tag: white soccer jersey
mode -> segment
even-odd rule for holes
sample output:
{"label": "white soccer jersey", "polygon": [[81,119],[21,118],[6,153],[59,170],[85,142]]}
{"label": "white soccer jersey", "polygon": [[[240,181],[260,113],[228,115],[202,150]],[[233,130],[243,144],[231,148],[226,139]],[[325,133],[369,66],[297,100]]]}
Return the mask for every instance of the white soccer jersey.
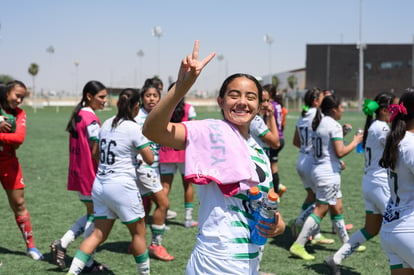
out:
{"label": "white soccer jersey", "polygon": [[[158,169],[159,165],[159,151],[161,146],[160,145],[149,140],[150,145],[154,156],[154,161],[152,165],[149,165],[145,163],[140,155],[138,155],[138,161],[142,162],[141,166],[144,168],[148,168],[149,167],[153,168]],[[140,108],[138,115],[135,118],[136,123],[140,126],[140,132],[142,132],[142,127],[148,115],[148,113],[144,108]]]}
{"label": "white soccer jersey", "polygon": [[384,216],[382,230],[385,232],[414,232],[414,145],[414,133],[409,132],[407,131],[404,138],[401,141],[399,145],[399,149],[396,166],[393,172],[389,168],[389,179],[388,181],[391,193],[391,197],[388,203]]}
{"label": "white soccer jersey", "polygon": [[313,150],[312,140],[313,134],[312,123],[317,111],[317,108],[310,108],[306,113],[304,117],[300,116],[296,124],[296,129],[297,129],[300,141],[300,147],[298,159],[296,164],[296,168],[299,175],[304,185],[305,189],[311,189],[314,191],[315,187],[312,181]]}
{"label": "white soccer jersey", "polygon": [[[243,260],[255,259],[259,254],[259,246],[250,242],[250,233],[249,224],[253,218],[251,211],[247,205],[247,191],[241,193],[235,196],[229,197],[224,196],[218,187],[216,183],[212,182],[208,184],[198,186],[198,193],[200,205],[198,218],[199,224],[199,233],[197,236],[197,242],[194,250],[206,256],[222,259]],[[251,136],[246,143],[252,160],[256,165],[260,180],[259,188],[266,195],[273,186],[269,158]],[[237,169],[237,167],[229,168],[230,169]],[[221,273],[217,270],[217,274]]]}
{"label": "white soccer jersey", "polygon": [[379,160],[381,159],[385,145],[387,136],[390,129],[388,125],[385,121],[374,120],[371,124],[368,130],[368,135],[366,140],[365,151],[365,175],[374,177],[375,178],[379,177],[383,178],[387,178],[387,170],[379,166]]}
{"label": "white soccer jersey", "polygon": [[254,119],[251,121],[249,131],[250,129],[250,134],[255,140],[263,149],[267,149],[271,147],[270,146],[262,140],[262,137],[267,134],[269,130],[266,124],[262,118],[258,115],[256,115]]}
{"label": "white soccer jersey", "polygon": [[188,111],[189,114],[188,115],[189,120],[197,119],[196,118],[197,114],[196,113],[195,108],[191,105]]}
{"label": "white soccer jersey", "polygon": [[296,128],[298,132],[300,141],[300,152],[303,153],[308,154],[312,154],[313,152],[312,138],[313,134],[312,125],[313,120],[316,114],[317,110],[316,108],[310,108],[306,113],[304,117],[300,116],[296,124]]}
{"label": "white soccer jersey", "polygon": [[133,121],[121,121],[116,128],[112,128],[112,122],[114,117],[109,118],[111,119],[106,120],[102,126],[99,137],[100,151],[100,159],[98,167],[97,177],[101,182],[114,180],[118,181],[123,178],[130,179],[136,179],[136,157],[139,150],[149,145],[149,141],[143,136],[140,127]]}
{"label": "white soccer jersey", "polygon": [[313,137],[314,159],[314,166],[318,167],[318,171],[325,173],[336,172],[341,172],[341,167],[340,160],[337,156],[334,149],[333,145],[333,141],[338,140],[343,140],[343,130],[340,124],[330,116],[324,116],[321,120],[319,125],[315,132]]}

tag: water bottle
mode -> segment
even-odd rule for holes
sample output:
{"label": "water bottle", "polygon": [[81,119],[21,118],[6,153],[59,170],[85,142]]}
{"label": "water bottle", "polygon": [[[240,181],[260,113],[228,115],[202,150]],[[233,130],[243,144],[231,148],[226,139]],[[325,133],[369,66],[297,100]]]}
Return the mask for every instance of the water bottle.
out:
{"label": "water bottle", "polygon": [[255,226],[257,222],[257,218],[258,214],[262,201],[263,198],[262,193],[257,186],[254,186],[250,188],[248,196],[250,208],[252,209],[252,214],[254,218],[252,222],[250,223],[250,227],[252,230]]}
{"label": "water bottle", "polygon": [[[262,202],[261,206],[259,209],[257,217],[257,222],[255,223],[259,223],[260,220],[265,221],[270,223],[274,223],[275,219],[275,212],[277,212],[279,201],[278,202],[279,196],[274,192],[269,192],[267,198],[265,198]],[[266,243],[267,239],[259,234],[259,230],[256,225],[251,232],[251,242],[257,245],[263,245]]]}
{"label": "water bottle", "polygon": [[[358,143],[358,144],[356,148],[356,152],[360,154],[363,153],[364,153],[363,143],[362,142]],[[363,130],[362,129],[358,129],[356,134],[364,133],[363,132]]]}

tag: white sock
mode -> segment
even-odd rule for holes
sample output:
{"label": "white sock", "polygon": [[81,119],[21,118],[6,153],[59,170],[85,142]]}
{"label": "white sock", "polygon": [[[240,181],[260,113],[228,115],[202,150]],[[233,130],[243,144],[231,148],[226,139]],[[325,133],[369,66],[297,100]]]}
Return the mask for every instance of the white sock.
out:
{"label": "white sock", "polygon": [[148,250],[143,253],[143,254],[135,256],[134,257],[136,264],[138,272],[138,274],[145,275],[149,275],[150,273],[150,263],[148,254]]}
{"label": "white sock", "polygon": [[346,243],[349,239],[349,236],[346,230],[345,225],[344,219],[335,219],[333,220],[334,228],[335,228],[338,235],[342,242],[342,243]]}
{"label": "white sock", "polygon": [[71,265],[69,269],[68,274],[73,274],[77,275],[80,274],[85,266],[85,262],[87,262],[91,256],[79,250],[77,250],[73,259]]}
{"label": "white sock", "polygon": [[301,213],[297,218],[295,223],[296,225],[302,227],[308,217],[313,211],[315,207],[315,203],[309,205],[306,209],[301,212]]}
{"label": "white sock", "polygon": [[334,262],[337,264],[341,264],[342,260],[343,260],[353,253],[361,244],[367,241],[367,240],[361,231],[362,230],[359,230],[354,233],[351,236],[347,242],[343,244],[339,250],[334,254]]}
{"label": "white sock", "polygon": [[151,243],[155,245],[161,245],[164,232],[165,232],[165,224],[161,225],[152,224],[151,227],[152,237],[152,241]]}
{"label": "white sock", "polygon": [[84,233],[85,227],[85,225],[87,221],[87,216],[85,215],[81,217],[80,217],[72,226],[63,236],[61,239],[61,244],[63,248],[67,248],[75,239],[83,233]]}
{"label": "white sock", "polygon": [[193,208],[185,208],[185,219],[186,221],[190,221],[192,220],[192,216]]}
{"label": "white sock", "polygon": [[[295,242],[303,246],[305,245],[311,235],[319,228],[319,224],[314,217],[314,215],[313,215],[308,216],[308,217],[303,225],[302,229],[300,233]],[[320,219],[318,217],[319,221],[320,223]]]}
{"label": "white sock", "polygon": [[88,215],[87,217],[86,226],[85,224],[84,239],[85,239],[91,235],[93,231],[94,227],[94,216],[92,215]]}

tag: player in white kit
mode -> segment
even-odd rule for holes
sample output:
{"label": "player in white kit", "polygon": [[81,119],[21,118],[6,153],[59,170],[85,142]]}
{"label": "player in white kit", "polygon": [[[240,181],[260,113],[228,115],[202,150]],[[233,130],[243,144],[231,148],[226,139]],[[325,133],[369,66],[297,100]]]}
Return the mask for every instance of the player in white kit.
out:
{"label": "player in white kit", "polygon": [[148,250],[146,249],[144,210],[140,193],[137,186],[136,165],[136,157],[138,152],[147,163],[153,163],[153,156],[147,139],[143,136],[139,126],[134,120],[139,110],[139,93],[131,89],[125,89],[119,95],[117,115],[106,120],[102,126],[99,137],[99,165],[92,192],[92,197],[94,205],[95,227],[91,235],[82,242],[72,261],[68,274],[80,274],[86,263],[95,249],[106,240],[117,218],[128,227],[132,239],[130,251],[134,258],[139,274],[149,274],[150,270]]}
{"label": "player in white kit", "polygon": [[381,229],[381,240],[382,246],[388,257],[392,275],[403,274],[414,274],[414,167],[414,88],[406,90],[402,95],[398,104],[393,104],[388,107],[391,114],[391,129],[386,141],[383,155],[380,161],[381,166],[388,169],[388,180],[391,196],[383,216],[383,223]]}
{"label": "player in white kit", "polygon": [[[143,128],[143,133],[151,140],[173,148],[186,150],[186,155],[195,158],[186,162],[186,176],[190,176],[194,181],[199,183],[198,189],[199,203],[199,231],[196,244],[187,265],[186,274],[238,274],[257,275],[258,271],[260,246],[253,244],[250,240],[249,222],[253,219],[252,211],[248,205],[247,191],[243,178],[256,183],[265,196],[272,188],[270,162],[264,152],[249,134],[249,124],[258,112],[261,99],[261,85],[253,76],[245,74],[237,74],[227,77],[221,88],[217,100],[225,120],[199,120],[180,123],[170,123],[170,116],[176,105],[187,93],[207,63],[214,57],[214,52],[199,62],[198,57],[199,42],[196,41],[193,52],[182,60],[176,84],[162,99],[148,116]],[[263,236],[267,238],[281,234],[285,227],[281,214],[277,211],[274,223],[258,224]],[[270,227],[265,229],[262,225]]]}
{"label": "player in white kit", "polygon": [[[340,188],[341,179],[340,175],[341,171],[341,164],[340,159],[355,149],[358,143],[362,141],[362,133],[355,135],[351,143],[345,145],[343,141],[343,131],[342,127],[337,121],[341,119],[343,108],[340,100],[334,95],[324,97],[319,111],[318,109],[312,124],[312,129],[314,132],[313,140],[314,160],[312,168],[312,180],[315,184],[316,205],[314,211],[306,220],[298,237],[290,249],[291,254],[305,260],[312,260],[316,258],[307,252],[304,247],[309,238],[314,232],[318,230],[320,222],[329,210],[331,213],[335,228],[342,242],[346,242],[349,238],[346,230],[342,212],[342,194]],[[324,114],[323,118],[321,112]]]}
{"label": "player in white kit", "polygon": [[386,139],[390,129],[388,125],[390,114],[387,107],[398,99],[391,93],[385,92],[377,95],[374,100],[366,99],[362,108],[364,113],[367,117],[364,129],[364,135],[363,144],[365,159],[365,166],[364,175],[362,181],[362,191],[365,203],[365,226],[351,235],[349,240],[333,255],[326,258],[325,263],[330,267],[334,274],[340,271],[340,265],[343,260],[354,252],[361,244],[377,235],[380,230],[382,222],[382,216],[390,196],[390,191],[388,185],[387,170],[379,166],[379,161],[383,154]]}

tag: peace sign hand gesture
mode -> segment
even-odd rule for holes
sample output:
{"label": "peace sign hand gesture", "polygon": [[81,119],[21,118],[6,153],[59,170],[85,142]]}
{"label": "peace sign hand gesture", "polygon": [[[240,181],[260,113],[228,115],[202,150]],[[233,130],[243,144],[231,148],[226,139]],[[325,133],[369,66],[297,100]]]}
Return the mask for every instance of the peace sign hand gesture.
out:
{"label": "peace sign hand gesture", "polygon": [[176,91],[186,93],[191,87],[195,82],[202,70],[215,56],[215,52],[210,53],[209,55],[202,60],[198,60],[199,48],[199,42],[197,39],[194,44],[193,52],[182,60],[177,79],[176,86]]}

